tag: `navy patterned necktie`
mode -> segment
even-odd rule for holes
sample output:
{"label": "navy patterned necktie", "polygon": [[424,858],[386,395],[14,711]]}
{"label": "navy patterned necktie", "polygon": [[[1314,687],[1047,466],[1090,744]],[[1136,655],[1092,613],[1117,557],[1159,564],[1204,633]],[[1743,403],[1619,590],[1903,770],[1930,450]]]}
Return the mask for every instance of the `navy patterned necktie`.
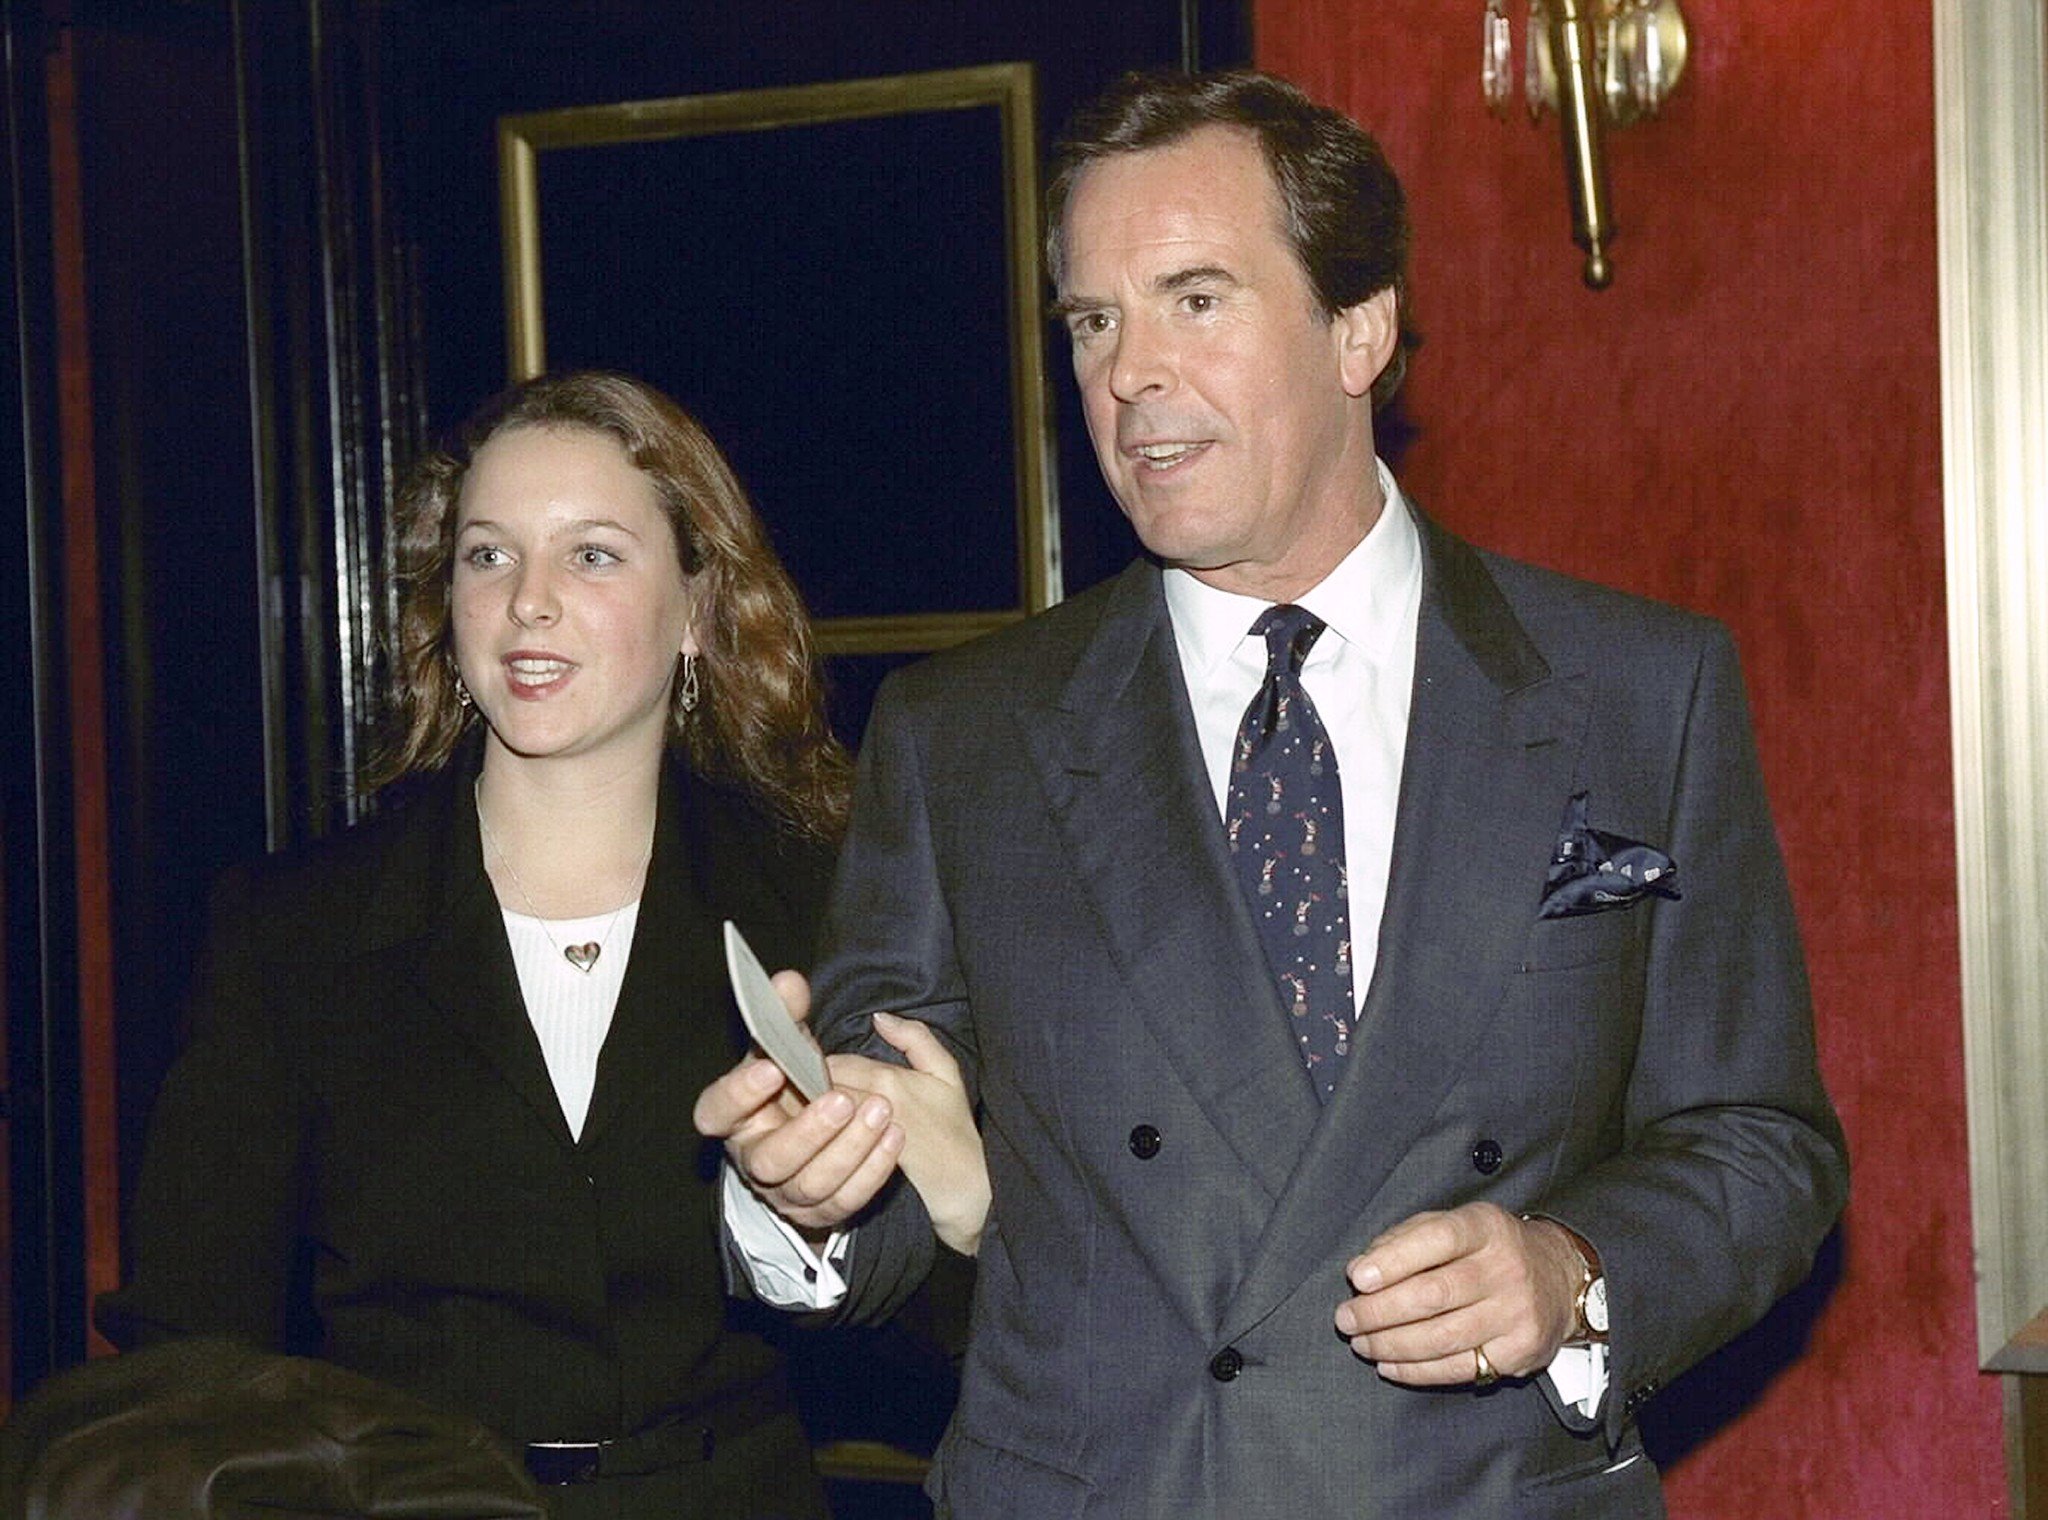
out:
{"label": "navy patterned necktie", "polygon": [[1301,666],[1326,625],[1303,608],[1285,603],[1262,612],[1250,630],[1268,643],[1267,675],[1241,721],[1233,756],[1225,819],[1229,848],[1302,1056],[1321,1098],[1332,1094],[1349,1047],[1355,1016],[1341,797],[1336,756],[1324,726],[1300,681]]}

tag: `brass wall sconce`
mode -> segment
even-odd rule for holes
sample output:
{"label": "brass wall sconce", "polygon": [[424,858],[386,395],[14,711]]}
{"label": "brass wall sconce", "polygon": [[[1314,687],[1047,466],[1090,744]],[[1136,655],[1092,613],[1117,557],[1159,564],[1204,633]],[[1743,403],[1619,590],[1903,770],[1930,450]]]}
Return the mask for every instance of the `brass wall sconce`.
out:
{"label": "brass wall sconce", "polygon": [[[1586,254],[1583,279],[1594,290],[1607,288],[1614,275],[1608,248],[1614,231],[1601,136],[1606,125],[1621,126],[1657,113],[1683,75],[1689,39],[1679,0],[1526,0],[1520,92],[1533,122],[1548,108],[1558,111],[1575,242]],[[1481,87],[1491,110],[1503,119],[1509,115],[1517,84],[1509,0],[1485,0]]]}

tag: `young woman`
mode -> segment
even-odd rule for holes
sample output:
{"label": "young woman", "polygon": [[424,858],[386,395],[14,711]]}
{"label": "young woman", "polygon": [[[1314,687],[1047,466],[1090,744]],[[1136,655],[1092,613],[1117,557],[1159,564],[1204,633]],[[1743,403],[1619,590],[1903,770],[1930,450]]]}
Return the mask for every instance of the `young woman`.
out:
{"label": "young woman", "polygon": [[825,725],[804,613],[737,481],[703,430],[657,391],[617,374],[579,373],[528,381],[491,402],[411,476],[400,509],[401,642],[392,664],[401,732],[379,779],[406,783],[371,822],[302,856],[233,872],[218,892],[188,1046],[161,1094],[133,1216],[130,1284],[102,1305],[101,1323],[124,1344],[205,1331],[313,1354],[480,1419],[520,1451],[563,1517],[813,1516],[824,1508],[776,1354],[728,1302],[717,1224],[717,1161],[690,1125],[694,1096],[746,1047],[726,985],[720,921],[735,919],[768,966],[805,966],[845,802],[848,761]]}

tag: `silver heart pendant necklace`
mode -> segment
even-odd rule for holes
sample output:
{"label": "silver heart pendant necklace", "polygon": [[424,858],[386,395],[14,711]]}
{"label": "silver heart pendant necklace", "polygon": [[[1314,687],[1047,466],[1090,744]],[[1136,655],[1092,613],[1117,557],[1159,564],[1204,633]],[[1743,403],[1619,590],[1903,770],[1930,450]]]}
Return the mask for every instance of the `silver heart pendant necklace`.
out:
{"label": "silver heart pendant necklace", "polygon": [[[540,912],[489,825],[481,806],[480,781],[473,786],[477,819],[484,839],[508,876],[531,916],[538,922],[549,944],[555,948],[579,971],[588,974],[597,963],[627,903],[622,903],[614,909],[598,939],[577,944],[563,945],[555,939],[550,923]],[[643,874],[651,858],[652,839],[640,865]]]}

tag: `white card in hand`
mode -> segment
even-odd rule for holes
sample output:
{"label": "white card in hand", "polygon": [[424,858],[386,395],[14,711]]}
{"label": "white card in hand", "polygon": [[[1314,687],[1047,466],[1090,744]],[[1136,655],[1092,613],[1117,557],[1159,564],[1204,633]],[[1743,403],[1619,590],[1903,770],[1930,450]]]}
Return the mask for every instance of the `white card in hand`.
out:
{"label": "white card in hand", "polygon": [[830,1082],[823,1056],[802,1025],[793,1020],[769,976],[736,925],[729,920],[724,923],[725,950],[730,980],[743,1020],[752,1038],[789,1078],[807,1100],[815,1100],[829,1090]]}

